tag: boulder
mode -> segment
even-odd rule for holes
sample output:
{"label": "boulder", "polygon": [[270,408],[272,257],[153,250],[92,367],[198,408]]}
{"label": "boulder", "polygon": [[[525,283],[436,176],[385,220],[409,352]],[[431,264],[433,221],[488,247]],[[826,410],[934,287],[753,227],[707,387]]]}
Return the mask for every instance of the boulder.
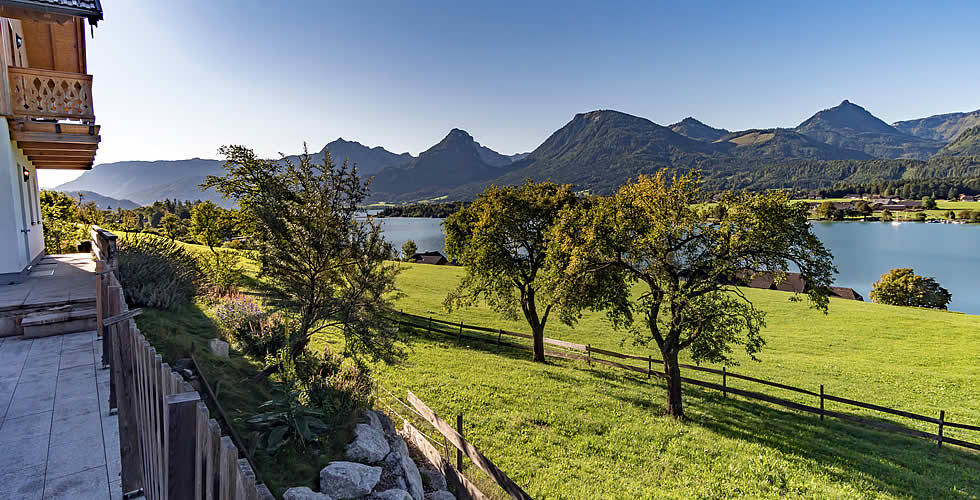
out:
{"label": "boulder", "polygon": [[424,500],[456,500],[456,497],[450,492],[446,490],[439,490],[426,494]]}
{"label": "boulder", "polygon": [[413,500],[413,497],[406,491],[402,489],[391,489],[372,494],[368,499],[375,500]]}
{"label": "boulder", "polygon": [[210,339],[208,342],[208,346],[212,353],[218,356],[227,358],[229,354],[229,344],[226,342],[219,339]]}
{"label": "boulder", "polygon": [[397,432],[396,428],[391,420],[385,413],[381,412],[372,412],[379,421],[382,429],[384,433],[388,436],[397,436]]}
{"label": "boulder", "polygon": [[369,425],[381,433],[385,435],[386,430],[383,426],[379,417],[379,413],[371,410],[364,410],[361,414],[362,418],[367,420],[367,424]]}
{"label": "boulder", "polygon": [[286,491],[283,496],[283,500],[333,500],[330,496],[324,493],[314,492],[309,487],[293,487]]}
{"label": "boulder", "polygon": [[438,470],[430,466],[428,467],[423,467],[421,471],[427,480],[429,487],[434,490],[449,490],[445,476]]}
{"label": "boulder", "polygon": [[408,491],[414,500],[423,500],[424,496],[424,492],[423,485],[420,473],[416,465],[407,453],[402,453],[399,451],[392,451],[385,459],[384,465],[385,469],[393,470],[395,474],[404,478]]}
{"label": "boulder", "polygon": [[369,494],[379,482],[382,471],[382,467],[375,467],[353,462],[336,461],[331,463],[320,471],[320,487],[321,491],[335,498],[356,498]]}
{"label": "boulder", "polygon": [[378,430],[368,424],[359,424],[355,426],[354,439],[347,447],[345,451],[345,455],[349,460],[372,464],[382,461],[390,451],[390,446],[385,436]]}

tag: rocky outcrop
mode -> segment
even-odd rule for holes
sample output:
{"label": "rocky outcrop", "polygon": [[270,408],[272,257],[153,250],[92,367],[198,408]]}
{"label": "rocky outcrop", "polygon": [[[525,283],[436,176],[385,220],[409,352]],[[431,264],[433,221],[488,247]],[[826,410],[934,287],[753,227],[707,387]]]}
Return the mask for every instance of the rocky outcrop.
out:
{"label": "rocky outcrop", "polygon": [[380,480],[382,471],[381,467],[374,467],[352,462],[337,462],[331,463],[320,471],[320,491],[337,498],[357,498],[370,494]]}

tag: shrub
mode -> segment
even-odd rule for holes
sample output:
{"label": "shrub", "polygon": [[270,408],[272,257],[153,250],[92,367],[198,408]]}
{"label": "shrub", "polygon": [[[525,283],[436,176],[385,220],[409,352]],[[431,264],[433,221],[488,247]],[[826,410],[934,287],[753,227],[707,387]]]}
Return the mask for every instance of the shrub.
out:
{"label": "shrub", "polygon": [[370,406],[372,398],[372,384],[370,378],[360,366],[338,354],[325,349],[321,355],[305,354],[295,362],[296,378],[302,382],[306,388],[306,397],[310,406],[321,409],[327,414],[338,418],[359,408]]}
{"label": "shrub", "polygon": [[306,449],[310,442],[318,441],[320,435],[330,429],[321,419],[324,413],[303,405],[300,399],[301,391],[289,383],[277,384],[278,394],[274,399],[265,402],[259,407],[265,411],[246,420],[255,431],[258,445],[273,456],[283,445],[293,443],[302,449]]}
{"label": "shrub", "polygon": [[222,246],[225,248],[239,250],[245,248],[245,244],[244,240],[238,239],[234,239],[224,242]]}
{"label": "shrub", "polygon": [[970,219],[971,213],[969,210],[962,210],[957,214],[957,218],[965,220]]}
{"label": "shrub", "polygon": [[970,221],[974,223],[980,223],[980,211],[973,211],[970,215]]}
{"label": "shrub", "polygon": [[200,264],[205,276],[204,285],[208,294],[215,297],[219,297],[236,293],[239,286],[242,282],[244,274],[238,266],[229,260],[222,260],[202,258]]}
{"label": "shrub", "polygon": [[256,300],[243,294],[234,294],[221,299],[213,309],[219,327],[228,339],[232,341],[240,351],[256,360],[262,360],[286,347],[288,341],[289,323],[282,313],[266,314]]}
{"label": "shrub", "polygon": [[927,217],[925,212],[916,212],[911,214],[910,219],[914,221],[920,222],[925,221]]}
{"label": "shrub", "polygon": [[915,274],[912,268],[896,268],[881,276],[879,281],[875,283],[869,297],[876,303],[893,305],[945,309],[951,300],[951,293],[937,283],[934,278],[927,278]]}
{"label": "shrub", "polygon": [[189,302],[198,291],[201,281],[201,270],[197,259],[178,244],[154,236],[137,234],[118,239],[117,254],[120,281],[130,306],[173,310],[181,305]]}

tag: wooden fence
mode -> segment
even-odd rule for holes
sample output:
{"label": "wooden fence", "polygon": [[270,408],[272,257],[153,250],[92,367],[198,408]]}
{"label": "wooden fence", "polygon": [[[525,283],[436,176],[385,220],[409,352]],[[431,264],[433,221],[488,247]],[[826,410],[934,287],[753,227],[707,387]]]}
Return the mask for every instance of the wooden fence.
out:
{"label": "wooden fence", "polygon": [[[118,411],[122,471],[122,487],[124,492],[142,491],[147,499],[265,500],[274,498],[265,486],[257,483],[254,471],[247,458],[240,458],[240,452],[230,437],[222,435],[221,426],[211,415],[200,394],[167,364],[137,328],[134,319],[140,310],[129,311],[114,268],[99,259],[97,266],[97,310],[104,351],[102,362],[110,368],[110,407]],[[100,241],[93,238],[94,248],[99,247]],[[103,255],[109,253],[103,248],[99,248]],[[102,238],[102,242],[115,240]]]}
{"label": "wooden fence", "polygon": [[[531,500],[530,496],[487,458],[474,446],[463,437],[463,416],[458,414],[455,428],[436,414],[430,407],[410,391],[407,391],[405,402],[376,382],[376,387],[382,390],[395,401],[407,409],[422,422],[442,436],[443,442],[440,448],[438,440],[427,435],[410,422],[410,418],[402,415],[389,405],[388,410],[403,420],[403,434],[422,454],[435,467],[446,476],[447,482],[456,492],[456,496],[462,500],[490,500],[470,479],[462,474],[464,456],[483,472],[510,497],[519,500]],[[455,467],[449,460],[449,449],[450,444],[456,450]]]}
{"label": "wooden fence", "polygon": [[[684,369],[720,376],[720,383],[682,377],[682,382],[701,387],[720,391],[726,396],[732,394],[818,415],[822,418],[831,417],[871,426],[887,431],[915,436],[936,441],[939,448],[946,444],[952,444],[975,450],[980,450],[980,444],[945,436],[944,432],[950,428],[980,431],[980,426],[951,422],[945,419],[945,411],[940,411],[937,418],[827,394],[822,384],[818,392],[730,372],[725,367],[717,369],[685,364],[679,364]],[[664,372],[654,369],[654,364],[661,365],[662,361],[652,357],[628,354],[596,348],[589,345],[544,338],[544,343],[564,350],[545,349],[546,356],[605,365],[642,374],[664,378]],[[397,319],[399,324],[421,328],[456,337],[459,341],[463,338],[527,350],[532,348],[525,344],[503,341],[502,336],[532,339],[531,335],[499,329],[494,329],[401,312],[403,319]],[[888,422],[825,409],[826,401],[876,411],[938,426],[936,432],[928,432]],[[819,406],[813,406],[762,393],[731,387],[728,382],[729,378],[751,382],[812,397]],[[638,366],[601,358],[596,355],[620,359],[643,362],[646,366]],[[465,329],[484,334],[490,334],[490,338],[462,334]],[[434,328],[433,324],[448,328]]]}

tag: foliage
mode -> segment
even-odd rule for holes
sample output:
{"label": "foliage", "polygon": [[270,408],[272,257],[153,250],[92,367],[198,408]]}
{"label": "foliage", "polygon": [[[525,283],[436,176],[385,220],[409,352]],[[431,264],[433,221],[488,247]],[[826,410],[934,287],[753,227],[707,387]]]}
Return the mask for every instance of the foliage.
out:
{"label": "foliage", "polygon": [[120,281],[122,285],[128,302],[133,306],[173,310],[189,302],[199,289],[201,281],[201,269],[197,259],[180,245],[164,239],[149,235],[136,234],[126,236],[117,240],[117,255]]}
{"label": "foliage", "polygon": [[927,218],[927,214],[923,212],[915,212],[910,214],[910,218],[914,221],[921,222],[925,221]]}
{"label": "foliage", "polygon": [[922,205],[923,209],[928,210],[933,210],[937,209],[936,201],[934,197],[927,196],[922,198]]}
{"label": "foliage", "polygon": [[553,244],[551,229],[563,209],[577,205],[578,201],[569,186],[528,181],[518,186],[510,187],[491,186],[470,205],[444,221],[446,252],[466,268],[466,274],[458,288],[447,295],[445,305],[449,311],[483,300],[492,309],[509,318],[517,317],[519,311],[526,320],[534,338],[533,361],[544,361],[543,333],[553,311],[563,323],[574,324],[585,305],[582,301],[587,275],[573,276],[568,273],[569,255],[565,248]]}
{"label": "foliage", "polygon": [[417,251],[417,246],[414,240],[407,240],[402,246],[401,250],[402,254],[402,260],[408,261]]}
{"label": "foliage", "polygon": [[330,429],[322,420],[323,412],[307,407],[300,402],[300,392],[293,384],[287,383],[276,384],[278,390],[275,398],[264,403],[260,407],[264,412],[251,417],[246,421],[256,432],[257,442],[267,453],[274,454],[284,445],[293,444],[305,450],[311,442],[318,440],[318,435],[326,432]]}
{"label": "foliage", "polygon": [[70,253],[75,252],[78,242],[87,238],[87,227],[81,224],[78,208],[73,198],[61,192],[44,190],[40,194],[41,214],[42,218],[45,247],[45,251],[50,254]]}
{"label": "foliage", "polygon": [[320,409],[335,419],[350,414],[357,409],[371,406],[373,384],[364,370],[356,364],[348,361],[341,355],[326,349],[319,355],[307,352],[295,362],[297,379],[302,381],[305,391],[306,400],[309,405]]}
{"label": "foliage", "polygon": [[[805,204],[793,203],[785,193],[773,192],[764,194],[730,193],[720,198],[726,216],[718,221],[705,221],[691,205],[700,198],[700,177],[695,173],[669,178],[664,170],[655,177],[643,177],[622,187],[615,196],[600,200],[586,211],[566,210],[553,232],[555,240],[571,251],[575,272],[608,274],[619,283],[590,296],[591,306],[606,309],[614,325],[633,327],[636,314],[643,318],[632,330],[636,342],[644,345],[654,340],[662,355],[668,387],[667,414],[683,417],[679,354],[687,348],[696,362],[732,362],[732,345],[740,345],[752,356],[765,345],[761,333],[765,315],[731,284],[760,272],[773,273],[778,281],[786,279],[786,270],[793,266],[799,269],[808,288],[805,292],[814,307],[827,311],[829,287],[836,272],[829,252],[811,230]],[[636,299],[628,294],[635,282],[645,287],[646,293]]]}
{"label": "foliage", "polygon": [[309,154],[304,153],[295,162],[288,158],[277,161],[259,159],[252,150],[241,146],[226,146],[219,150],[226,159],[224,177],[209,177],[202,187],[212,188],[237,202],[241,212],[242,230],[256,250],[261,266],[258,286],[268,299],[269,306],[297,315],[299,323],[290,338],[292,356],[297,357],[305,350],[311,335],[331,326],[341,328],[345,338],[345,353],[355,357],[365,356],[392,360],[399,354],[397,327],[388,319],[393,311],[389,302],[396,294],[394,283],[398,267],[386,261],[394,256],[391,245],[382,238],[379,226],[370,221],[361,221],[359,208],[367,194],[367,185],[360,180],[353,165],[334,165],[328,150],[324,152],[323,164],[315,164]]}
{"label": "foliage", "polygon": [[253,297],[238,292],[220,298],[211,309],[222,332],[242,353],[256,360],[262,360],[288,346],[289,333],[292,325],[284,313],[267,313]]}
{"label": "foliage", "polygon": [[164,235],[169,238],[172,242],[181,237],[186,233],[186,229],[183,225],[179,217],[171,213],[168,212],[161,217],[161,223]]}
{"label": "foliage", "polygon": [[455,201],[456,202],[434,203],[422,203],[384,208],[381,212],[377,214],[377,217],[414,217],[437,218],[445,218],[460,210],[469,204],[469,202]]}
{"label": "foliage", "polygon": [[870,296],[871,300],[877,303],[892,305],[933,308],[945,310],[951,299],[951,293],[937,283],[934,278],[926,278],[915,274],[911,268],[896,268],[881,276],[878,281],[874,283]]}
{"label": "foliage", "polygon": [[891,211],[886,209],[882,211],[881,216],[881,220],[884,222],[889,222],[893,220],[893,215]]}
{"label": "foliage", "polygon": [[224,209],[210,201],[195,205],[191,212],[189,231],[197,241],[207,246],[212,253],[217,266],[221,268],[220,255],[215,248],[220,247],[223,241],[229,238],[234,234],[236,223],[234,212]]}
{"label": "foliage", "polygon": [[830,219],[835,220],[839,220],[843,219],[844,213],[836,208],[835,203],[831,201],[823,201],[816,207],[815,212],[816,217],[826,220]]}

